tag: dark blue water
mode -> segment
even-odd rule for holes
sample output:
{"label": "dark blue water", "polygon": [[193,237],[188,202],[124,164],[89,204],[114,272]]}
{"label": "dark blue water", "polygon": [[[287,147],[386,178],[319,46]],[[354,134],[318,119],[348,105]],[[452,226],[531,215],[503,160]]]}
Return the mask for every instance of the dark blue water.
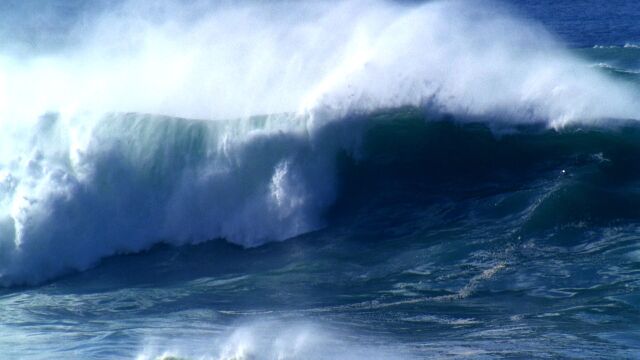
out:
{"label": "dark blue water", "polygon": [[615,45],[622,46],[626,44],[636,44],[640,38],[640,25],[634,19],[640,16],[640,7],[634,1],[620,0],[609,1],[605,3],[595,0],[557,1],[549,1],[545,0],[533,1],[511,1],[512,6],[520,10],[525,17],[542,22],[546,28],[558,36],[571,47],[592,47],[596,45]]}
{"label": "dark blue water", "polygon": [[[425,46],[423,51],[440,51],[459,73],[475,68],[481,81],[452,86],[460,77],[434,77],[437,91],[417,106],[372,98],[375,110],[330,113],[328,118],[281,114],[221,122],[113,112],[95,119],[83,113],[67,118],[63,111],[44,114],[27,131],[3,118],[8,146],[0,146],[0,359],[21,359],[419,359],[634,359],[640,357],[640,128],[634,100],[640,98],[640,5],[636,1],[515,1],[506,5],[518,26],[506,21],[506,35],[489,31],[495,38],[530,29],[543,40],[548,32],[560,42],[533,48],[499,48],[495,54],[518,55],[484,59],[481,54]],[[59,54],[70,59],[95,20],[106,14],[124,17],[118,2],[10,1],[0,4],[0,58],[15,58],[28,69],[33,60]],[[161,7],[152,18],[195,17],[213,5],[179,3],[171,10]],[[461,33],[447,34],[447,41],[464,41],[475,27],[454,16],[446,21],[463,23]],[[529,71],[528,65],[538,68],[525,87],[513,89],[511,80]],[[25,70],[1,61],[0,81]],[[536,81],[550,74],[563,77],[547,89]],[[435,21],[447,11],[427,11],[421,21]],[[309,32],[330,33],[332,29],[309,27]],[[389,88],[384,77],[370,86]],[[181,74],[177,64],[162,74]],[[598,87],[611,89],[612,97],[603,96]],[[33,83],[47,71],[33,71]],[[567,61],[570,71],[554,71]],[[610,110],[611,103],[629,108]],[[260,72],[259,64],[246,71]]]}

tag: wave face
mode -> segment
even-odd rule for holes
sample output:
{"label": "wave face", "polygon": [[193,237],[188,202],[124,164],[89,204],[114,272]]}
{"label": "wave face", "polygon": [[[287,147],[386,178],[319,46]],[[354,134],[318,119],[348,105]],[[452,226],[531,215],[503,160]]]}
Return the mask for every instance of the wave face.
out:
{"label": "wave face", "polygon": [[640,195],[635,188],[640,175],[637,159],[640,155],[640,128],[633,123],[621,122],[615,127],[572,126],[561,130],[548,129],[543,125],[512,126],[508,124],[458,123],[451,118],[434,118],[418,108],[403,108],[350,117],[321,127],[310,136],[301,120],[288,117],[258,117],[242,121],[214,122],[134,115],[110,115],[96,120],[91,127],[83,117],[79,129],[53,115],[42,118],[34,135],[1,177],[4,212],[2,224],[2,267],[4,284],[37,282],[70,270],[84,270],[106,255],[141,251],[159,242],[181,245],[219,238],[246,246],[256,246],[268,241],[284,239],[328,225],[357,220],[358,216],[410,200],[430,204],[440,198],[452,199],[515,191],[514,188],[541,187],[543,193],[534,192],[504,211],[504,216],[520,216],[523,222],[517,228],[525,234],[565,227],[608,225],[640,218]]}
{"label": "wave face", "polygon": [[[80,42],[49,51],[7,49],[0,57],[0,283],[7,285],[38,283],[70,271],[87,269],[106,256],[143,250],[161,242],[179,245],[220,238],[249,247],[275,240],[282,240],[332,224],[353,212],[348,208],[371,196],[365,192],[370,181],[387,184],[384,191],[411,179],[440,190],[451,178],[472,184],[474,180],[503,181],[499,173],[512,181],[532,170],[577,159],[596,169],[593,179],[545,200],[531,222],[531,229],[576,221],[636,217],[635,198],[607,190],[596,181],[635,181],[636,130],[620,130],[629,121],[640,118],[640,103],[633,83],[614,78],[560,47],[550,35],[536,25],[508,16],[508,9],[461,1],[407,5],[385,2],[231,4],[184,4],[169,2],[153,6],[134,0],[87,15],[93,25],[71,27],[65,35]],[[586,194],[590,205],[554,218],[542,208],[561,206]],[[435,121],[449,116],[459,123],[483,123],[479,132]],[[599,203],[608,203],[609,215],[598,212]]]}

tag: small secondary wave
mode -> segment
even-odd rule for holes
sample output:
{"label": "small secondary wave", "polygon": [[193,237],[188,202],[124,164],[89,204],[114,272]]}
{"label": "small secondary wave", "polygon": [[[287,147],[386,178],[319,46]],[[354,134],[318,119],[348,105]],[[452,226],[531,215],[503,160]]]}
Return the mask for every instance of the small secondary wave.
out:
{"label": "small secondary wave", "polygon": [[625,43],[625,44],[621,46],[617,45],[594,45],[593,48],[596,49],[616,49],[620,48],[635,49],[640,49],[640,45],[633,43]]}
{"label": "small secondary wave", "polygon": [[618,68],[609,64],[605,63],[599,63],[594,66],[601,68],[614,71],[623,73],[636,74],[640,74],[640,70],[631,70]]}

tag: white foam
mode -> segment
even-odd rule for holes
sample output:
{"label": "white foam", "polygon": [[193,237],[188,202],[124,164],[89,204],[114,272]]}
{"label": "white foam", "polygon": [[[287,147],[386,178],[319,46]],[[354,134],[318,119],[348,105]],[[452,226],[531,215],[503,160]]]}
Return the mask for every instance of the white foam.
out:
{"label": "white foam", "polygon": [[414,358],[405,351],[401,354],[389,344],[365,344],[363,339],[359,342],[349,342],[348,338],[309,323],[288,323],[269,321],[256,321],[249,324],[240,325],[216,338],[203,341],[194,341],[194,339],[178,339],[168,340],[162,337],[155,339],[149,339],[136,358],[140,360],[201,359],[231,360],[258,359],[351,359],[409,359]]}
{"label": "white foam", "polygon": [[150,5],[143,1],[131,1],[93,20],[98,25],[82,29],[85,40],[75,47],[52,54],[18,58],[0,57],[0,121],[17,121],[16,116],[34,118],[47,111],[130,111],[200,118],[228,118],[264,113],[329,110],[335,113],[401,105],[421,105],[427,102],[448,111],[473,114],[509,113],[513,121],[544,120],[558,124],[581,119],[638,117],[637,95],[589,69],[587,65],[573,58],[540,27],[511,18],[496,3],[482,4],[470,1],[429,2],[423,5],[400,5],[389,2],[352,0],[344,2],[250,3],[190,6],[170,1]]}

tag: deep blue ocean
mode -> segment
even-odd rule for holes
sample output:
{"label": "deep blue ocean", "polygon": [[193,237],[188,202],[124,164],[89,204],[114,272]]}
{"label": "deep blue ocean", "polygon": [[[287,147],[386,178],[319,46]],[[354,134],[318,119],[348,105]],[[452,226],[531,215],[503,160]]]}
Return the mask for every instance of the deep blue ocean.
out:
{"label": "deep blue ocean", "polygon": [[0,359],[227,359],[639,359],[640,351],[640,2],[632,0],[412,1],[276,1],[10,0],[0,2]]}

